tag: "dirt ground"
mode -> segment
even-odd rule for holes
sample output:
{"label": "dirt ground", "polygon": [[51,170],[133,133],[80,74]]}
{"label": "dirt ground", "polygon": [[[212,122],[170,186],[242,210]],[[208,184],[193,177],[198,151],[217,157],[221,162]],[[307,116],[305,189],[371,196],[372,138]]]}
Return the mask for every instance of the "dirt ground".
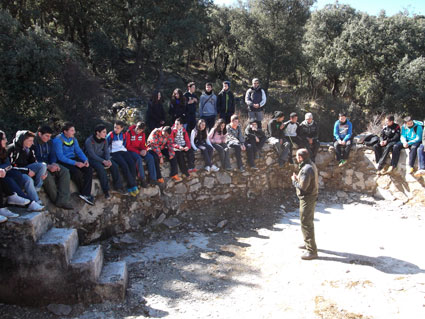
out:
{"label": "dirt ground", "polygon": [[[319,249],[319,260],[303,261],[299,258],[303,252],[297,247],[302,241],[297,208],[298,202],[293,192],[275,193],[245,202],[207,207],[201,211],[186,211],[157,225],[148,226],[142,233],[121,235],[102,242],[107,260],[127,260],[130,280],[126,299],[122,304],[106,303],[98,305],[73,305],[70,315],[62,318],[96,319],[127,318],[316,318],[343,319],[366,318],[425,318],[425,255],[422,245],[425,241],[424,207],[407,207],[398,202],[380,201],[360,194],[324,192],[320,195],[315,217],[316,239]],[[60,318],[44,308],[35,309],[0,304],[0,318]]]}

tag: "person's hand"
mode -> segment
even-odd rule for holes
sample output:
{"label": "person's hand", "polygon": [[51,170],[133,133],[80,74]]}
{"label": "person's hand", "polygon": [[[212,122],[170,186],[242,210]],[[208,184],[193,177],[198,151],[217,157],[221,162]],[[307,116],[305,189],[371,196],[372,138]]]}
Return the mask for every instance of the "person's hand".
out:
{"label": "person's hand", "polygon": [[341,145],[346,145],[346,141],[341,141]]}
{"label": "person's hand", "polygon": [[403,143],[403,147],[406,148],[410,147],[409,146],[408,143]]}
{"label": "person's hand", "polygon": [[165,124],[165,121],[160,121],[161,126],[162,125]]}
{"label": "person's hand", "polygon": [[283,130],[285,125],[283,122],[280,126],[280,129]]}
{"label": "person's hand", "polygon": [[297,181],[298,180],[298,176],[294,173],[293,174],[291,177],[292,181]]}
{"label": "person's hand", "polygon": [[140,155],[144,157],[145,155],[146,157],[147,151],[145,150],[141,150],[140,153]]}
{"label": "person's hand", "polygon": [[89,162],[87,161],[85,161],[84,164],[85,167],[89,167]]}
{"label": "person's hand", "polygon": [[242,143],[241,148],[241,150],[244,151],[246,150],[245,144],[244,146]]}
{"label": "person's hand", "polygon": [[189,150],[189,146],[188,148],[187,146],[183,148],[184,151],[188,151]]}
{"label": "person's hand", "polygon": [[112,164],[112,162],[107,160],[103,160],[102,163],[105,167],[110,167]]}
{"label": "person's hand", "polygon": [[308,139],[309,144],[313,144],[313,138],[311,138],[307,137],[307,141]]}
{"label": "person's hand", "polygon": [[30,169],[29,170],[28,174],[30,177],[34,177],[35,176],[35,172]]}
{"label": "person's hand", "polygon": [[283,140],[280,139],[279,142],[282,146],[283,143]]}
{"label": "person's hand", "polygon": [[4,178],[6,175],[6,171],[4,169],[0,169],[0,178]]}
{"label": "person's hand", "polygon": [[60,170],[59,166],[55,164],[49,164],[47,167],[48,171],[52,172],[52,173]]}
{"label": "person's hand", "polygon": [[160,158],[160,164],[161,166],[164,162],[163,158]]}
{"label": "person's hand", "polygon": [[259,104],[255,104],[253,105],[255,108],[259,108],[261,106]]}
{"label": "person's hand", "polygon": [[75,162],[75,166],[77,166],[78,168],[82,168],[86,165],[84,163],[80,162]]}
{"label": "person's hand", "polygon": [[45,180],[47,178],[48,174],[47,173],[43,175],[42,175],[41,179],[42,177],[42,180]]}
{"label": "person's hand", "polygon": [[380,144],[380,146],[385,146],[386,145],[386,141],[381,141]]}
{"label": "person's hand", "polygon": [[257,143],[261,142],[260,141],[258,137],[255,137]]}

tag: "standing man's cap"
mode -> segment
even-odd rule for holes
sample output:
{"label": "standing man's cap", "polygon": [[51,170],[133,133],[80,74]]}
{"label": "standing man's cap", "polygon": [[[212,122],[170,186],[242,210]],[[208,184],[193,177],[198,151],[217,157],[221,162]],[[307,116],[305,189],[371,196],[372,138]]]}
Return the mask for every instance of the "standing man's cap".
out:
{"label": "standing man's cap", "polygon": [[258,78],[254,78],[252,81],[252,83],[256,82],[260,82]]}
{"label": "standing man's cap", "polygon": [[291,119],[292,117],[296,117],[297,115],[297,113],[293,112],[291,113],[290,114]]}

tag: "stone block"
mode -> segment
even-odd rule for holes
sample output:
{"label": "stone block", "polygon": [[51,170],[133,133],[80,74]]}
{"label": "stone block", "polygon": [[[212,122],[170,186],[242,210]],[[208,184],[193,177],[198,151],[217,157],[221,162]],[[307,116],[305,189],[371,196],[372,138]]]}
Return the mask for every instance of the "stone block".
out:
{"label": "stone block", "polygon": [[215,178],[211,177],[205,177],[203,181],[204,188],[205,187],[209,189],[212,189],[214,187],[215,183]]}
{"label": "stone block", "polygon": [[217,172],[216,177],[217,175],[217,181],[221,184],[229,184],[233,181],[232,180],[229,174],[225,172]]}
{"label": "stone block", "polygon": [[175,193],[178,194],[183,194],[187,193],[187,188],[185,184],[181,182],[181,183],[176,184],[176,186],[174,188]]}
{"label": "stone block", "polygon": [[53,228],[46,232],[37,243],[37,249],[39,249],[41,253],[39,256],[41,261],[45,261],[49,262],[53,259],[60,263],[64,267],[69,264],[74,254],[78,247],[78,235],[76,229],[71,229]]}
{"label": "stone block", "polygon": [[191,193],[198,191],[202,186],[200,183],[196,183],[198,184],[194,184],[190,186],[189,191]]}
{"label": "stone block", "polygon": [[91,245],[87,246],[80,246],[73,257],[70,264],[71,268],[75,272],[76,272],[78,277],[84,280],[88,280],[94,283],[99,277],[102,269],[103,263],[103,251],[101,245]]}
{"label": "stone block", "polygon": [[128,284],[128,273],[127,266],[125,262],[119,261],[121,262],[116,262],[105,265],[102,271],[97,284],[95,287],[94,291],[98,297],[99,301],[102,302],[109,300],[110,301],[115,301],[124,300],[125,296],[126,289]]}

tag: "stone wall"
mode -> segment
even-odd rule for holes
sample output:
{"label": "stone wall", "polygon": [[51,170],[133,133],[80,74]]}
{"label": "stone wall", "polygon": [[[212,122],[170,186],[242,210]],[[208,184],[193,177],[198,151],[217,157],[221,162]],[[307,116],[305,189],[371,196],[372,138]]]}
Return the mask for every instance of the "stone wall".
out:
{"label": "stone wall", "polygon": [[[247,171],[241,174],[238,170],[230,172],[223,171],[206,173],[202,168],[203,161],[199,153],[195,156],[199,171],[193,175],[191,179],[176,183],[172,180],[168,180],[162,192],[158,186],[142,189],[137,197],[115,195],[111,200],[105,201],[98,180],[94,179],[93,184],[93,193],[97,196],[95,206],[90,206],[77,199],[73,199],[76,208],[75,212],[58,209],[53,205],[48,205],[55,227],[72,227],[78,229],[80,242],[87,243],[116,234],[137,230],[150,222],[160,222],[170,215],[178,214],[183,210],[199,209],[206,205],[219,201],[228,201],[234,198],[256,198],[261,201],[261,195],[271,189],[281,189],[284,197],[284,190],[293,191],[290,178],[293,172],[297,171],[297,167],[287,164],[282,168],[278,166],[275,152],[270,146],[266,145],[261,159],[256,160],[258,171],[250,170],[247,166]],[[406,173],[406,154],[402,154],[398,172],[390,176],[377,176],[375,166],[373,162],[374,155],[372,150],[358,146],[353,148],[348,164],[340,169],[337,165],[334,154],[327,144],[323,144],[320,150],[316,160],[320,176],[320,187],[330,189],[345,191],[353,191],[370,194],[389,199],[399,200],[401,204],[412,203],[425,203],[423,178],[417,179]],[[163,170],[163,176],[168,176],[169,169],[166,165]],[[232,156],[232,166],[237,167],[233,156]],[[215,164],[220,162],[215,158]],[[340,192],[341,197],[345,193]]]}

